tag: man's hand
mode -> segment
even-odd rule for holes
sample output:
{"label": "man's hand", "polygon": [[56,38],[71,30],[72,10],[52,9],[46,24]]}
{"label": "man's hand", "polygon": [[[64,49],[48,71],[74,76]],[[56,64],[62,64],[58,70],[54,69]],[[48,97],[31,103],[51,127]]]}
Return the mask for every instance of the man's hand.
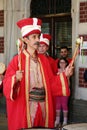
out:
{"label": "man's hand", "polygon": [[23,77],[23,71],[18,71],[20,70],[16,71],[16,79],[17,81],[21,81]]}
{"label": "man's hand", "polygon": [[0,81],[2,81],[4,77],[4,75],[2,74],[0,74]]}
{"label": "man's hand", "polygon": [[74,67],[73,66],[69,64],[66,68],[65,71],[65,75],[68,77],[72,76],[73,74]]}

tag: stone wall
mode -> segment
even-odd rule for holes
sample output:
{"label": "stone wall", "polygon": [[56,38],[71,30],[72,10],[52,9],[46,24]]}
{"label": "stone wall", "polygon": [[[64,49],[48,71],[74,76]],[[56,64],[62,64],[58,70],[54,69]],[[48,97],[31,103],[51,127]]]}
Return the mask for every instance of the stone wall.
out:
{"label": "stone wall", "polygon": [[72,100],[69,105],[70,105],[69,110],[69,123],[78,123],[87,122],[87,108],[86,110],[87,106],[87,101],[81,100]]}

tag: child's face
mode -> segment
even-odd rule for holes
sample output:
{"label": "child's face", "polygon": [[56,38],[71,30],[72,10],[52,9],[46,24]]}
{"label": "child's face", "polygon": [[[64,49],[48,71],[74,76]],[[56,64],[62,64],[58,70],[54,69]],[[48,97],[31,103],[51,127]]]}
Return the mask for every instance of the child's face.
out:
{"label": "child's face", "polygon": [[65,69],[66,67],[66,62],[64,60],[60,60],[59,65],[61,69]]}

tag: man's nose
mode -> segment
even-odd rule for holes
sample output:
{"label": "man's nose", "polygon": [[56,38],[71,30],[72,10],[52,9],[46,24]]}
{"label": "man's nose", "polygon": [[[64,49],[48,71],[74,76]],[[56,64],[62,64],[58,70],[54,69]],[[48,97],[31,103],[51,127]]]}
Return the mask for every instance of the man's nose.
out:
{"label": "man's nose", "polygon": [[36,41],[40,42],[40,37],[39,39],[37,36]]}

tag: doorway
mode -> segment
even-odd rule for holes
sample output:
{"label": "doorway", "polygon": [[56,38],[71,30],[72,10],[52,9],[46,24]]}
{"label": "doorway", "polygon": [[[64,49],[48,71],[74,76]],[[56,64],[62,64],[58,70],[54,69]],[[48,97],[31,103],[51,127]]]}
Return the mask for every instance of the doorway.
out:
{"label": "doorway", "polygon": [[42,26],[42,31],[43,33],[47,33],[51,34],[52,37],[50,45],[50,55],[54,57],[52,58],[59,58],[60,47],[63,46],[67,46],[69,49],[69,56],[71,59],[72,55],[72,21],[71,16],[68,12],[68,14],[61,14],[61,15],[59,14],[55,16],[56,15],[52,15],[48,17],[39,17],[41,18],[43,23]]}
{"label": "doorway", "polygon": [[29,16],[33,17],[37,17],[41,19],[42,19],[42,31],[43,33],[47,33],[51,34],[52,37],[50,45],[49,52],[52,57],[56,59],[57,58],[59,58],[59,55],[60,47],[64,45],[68,47],[70,52],[69,55],[70,53],[69,57],[71,57],[72,53],[72,27],[71,10],[71,0],[43,0],[45,1],[41,0],[31,0],[30,9],[31,15]]}

